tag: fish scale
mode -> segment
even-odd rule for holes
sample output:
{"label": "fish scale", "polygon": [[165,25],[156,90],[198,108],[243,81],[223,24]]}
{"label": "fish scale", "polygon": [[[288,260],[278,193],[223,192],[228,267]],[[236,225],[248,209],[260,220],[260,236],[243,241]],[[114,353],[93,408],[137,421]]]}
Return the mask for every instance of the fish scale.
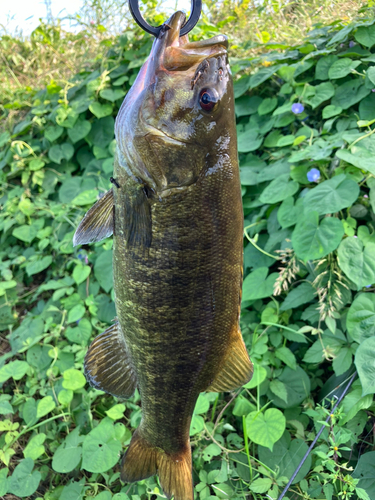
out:
{"label": "fish scale", "polygon": [[253,369],[240,332],[239,321],[242,282],[243,218],[237,151],[233,88],[225,50],[226,39],[222,36],[189,44],[186,36],[178,38],[185,16],[177,11],[168,22],[170,29],[155,41],[149,57],[124,101],[116,121],[117,152],[114,169],[114,186],[86,215],[75,233],[74,244],[94,242],[113,234],[113,269],[117,322],[94,340],[85,358],[85,374],[92,385],[116,396],[127,398],[138,388],[141,397],[142,419],[122,460],[121,479],[126,482],[141,480],[157,473],[166,496],[181,500],[193,500],[191,457],[189,434],[192,415],[199,394],[204,391],[233,391],[251,379]]}

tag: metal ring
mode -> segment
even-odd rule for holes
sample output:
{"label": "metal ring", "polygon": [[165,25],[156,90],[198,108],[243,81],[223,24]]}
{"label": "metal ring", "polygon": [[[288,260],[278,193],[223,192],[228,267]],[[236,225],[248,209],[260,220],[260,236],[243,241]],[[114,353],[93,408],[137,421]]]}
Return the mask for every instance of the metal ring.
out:
{"label": "metal ring", "polygon": [[[153,35],[158,39],[160,32],[165,25],[161,25],[157,27],[151,25],[146,22],[141,13],[138,4],[138,0],[129,0],[129,5],[130,11],[134,19],[139,26],[145,31]],[[185,35],[191,31],[197,23],[200,17],[202,6],[202,0],[191,0],[191,13],[189,18],[185,24],[182,27],[180,31],[180,36]]]}

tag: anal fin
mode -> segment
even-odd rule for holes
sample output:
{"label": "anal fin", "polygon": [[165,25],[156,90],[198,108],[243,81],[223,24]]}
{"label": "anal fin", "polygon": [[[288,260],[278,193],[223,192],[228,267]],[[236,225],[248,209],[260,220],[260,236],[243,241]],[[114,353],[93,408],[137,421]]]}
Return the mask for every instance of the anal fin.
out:
{"label": "anal fin", "polygon": [[94,339],[89,348],[85,357],[84,364],[84,373],[91,386],[120,398],[129,398],[133,394],[136,387],[136,377],[129,361],[129,356],[126,349],[125,341],[118,322],[116,322],[110,327]]}
{"label": "anal fin", "polygon": [[252,377],[253,373],[253,366],[246,349],[240,330],[238,328],[238,333],[229,348],[227,356],[225,359],[220,371],[207,389],[206,392],[223,392],[232,391],[248,383]]}
{"label": "anal fin", "polygon": [[73,246],[97,242],[112,235],[114,228],[114,202],[113,189],[110,189],[103,197],[99,199],[85,215],[78,227],[73,238]]}

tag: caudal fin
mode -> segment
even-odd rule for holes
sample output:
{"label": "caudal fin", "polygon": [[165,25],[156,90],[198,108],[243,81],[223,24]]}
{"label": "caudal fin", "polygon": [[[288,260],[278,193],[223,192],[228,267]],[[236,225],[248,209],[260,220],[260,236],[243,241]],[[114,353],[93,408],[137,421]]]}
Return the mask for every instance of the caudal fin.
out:
{"label": "caudal fin", "polygon": [[138,428],[134,434],[130,445],[123,458],[122,462],[121,479],[125,482],[133,482],[141,480],[156,474],[159,475],[160,482],[165,494],[169,498],[174,497],[174,500],[193,500],[192,466],[191,461],[191,451],[189,442],[184,450],[173,454],[167,454],[160,448],[155,448],[145,439],[141,435]]}

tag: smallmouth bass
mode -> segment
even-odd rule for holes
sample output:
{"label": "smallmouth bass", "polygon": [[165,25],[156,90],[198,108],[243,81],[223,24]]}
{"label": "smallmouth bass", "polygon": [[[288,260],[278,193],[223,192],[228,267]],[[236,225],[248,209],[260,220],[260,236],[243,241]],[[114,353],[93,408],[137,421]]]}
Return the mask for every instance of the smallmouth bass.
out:
{"label": "smallmouth bass", "polygon": [[242,281],[243,219],[237,152],[233,88],[227,57],[227,38],[221,35],[208,40],[190,43],[187,36],[178,36],[186,16],[177,11],[167,22],[121,107],[115,125],[117,149],[114,171],[114,186],[86,214],[74,235],[74,245],[98,241],[113,234],[113,262],[115,301],[118,320],[92,342],[85,359],[85,374],[91,385],[120,398],[129,398],[137,387],[141,395],[142,419],[122,460],[121,479],[125,482],[139,481],[157,473],[167,498],[174,496],[175,500],[193,500],[192,468],[189,429],[196,400],[202,391],[231,391],[250,381],[253,370],[239,327],[239,319]]}

